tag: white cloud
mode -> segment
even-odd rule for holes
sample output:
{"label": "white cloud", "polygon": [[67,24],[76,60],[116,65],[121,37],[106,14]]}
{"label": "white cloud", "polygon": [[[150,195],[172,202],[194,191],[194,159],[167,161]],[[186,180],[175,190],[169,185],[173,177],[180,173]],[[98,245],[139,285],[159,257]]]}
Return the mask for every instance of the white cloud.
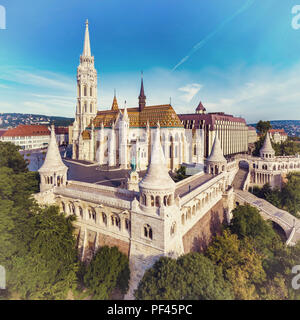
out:
{"label": "white cloud", "polygon": [[190,102],[193,98],[199,91],[202,87],[202,85],[197,83],[191,83],[193,84],[188,84],[185,86],[178,89],[179,91],[184,92],[185,92],[185,94],[180,96],[181,99],[186,102]]}

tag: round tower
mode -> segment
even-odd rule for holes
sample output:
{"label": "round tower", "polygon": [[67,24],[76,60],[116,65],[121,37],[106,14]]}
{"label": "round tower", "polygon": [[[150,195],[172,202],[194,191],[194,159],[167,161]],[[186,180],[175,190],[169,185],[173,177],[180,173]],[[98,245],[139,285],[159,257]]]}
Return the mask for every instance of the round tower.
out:
{"label": "round tower", "polygon": [[45,160],[42,166],[38,171],[40,175],[40,191],[42,192],[50,189],[55,186],[59,186],[66,185],[68,168],[63,162],[60,154],[56,140],[54,124],[51,127],[51,135],[49,143]]}
{"label": "round tower", "polygon": [[263,158],[274,158],[275,156],[275,152],[272,146],[270,138],[269,133],[267,133],[266,136],[263,146],[260,150],[260,157]]}
{"label": "round tower", "polygon": [[221,144],[217,135],[218,134],[216,134],[214,142],[210,156],[206,159],[205,164],[206,170],[205,168],[206,173],[210,174],[217,175],[227,170],[227,161],[224,156],[222,151]]}
{"label": "round tower", "polygon": [[160,131],[159,126],[156,130],[155,136],[152,148],[151,156],[149,166],[146,174],[142,180],[139,185],[140,189],[140,205],[142,210],[150,212],[155,212],[159,214],[163,207],[169,207],[174,205],[175,183],[169,175],[160,141]]}

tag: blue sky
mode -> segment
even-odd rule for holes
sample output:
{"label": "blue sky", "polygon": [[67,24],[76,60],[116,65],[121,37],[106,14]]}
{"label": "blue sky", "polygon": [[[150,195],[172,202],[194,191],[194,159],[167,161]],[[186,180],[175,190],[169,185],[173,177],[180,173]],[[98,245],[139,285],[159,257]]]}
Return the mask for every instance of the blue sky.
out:
{"label": "blue sky", "polygon": [[140,70],[144,70],[144,82],[148,105],[169,103],[171,96],[174,109],[179,113],[192,113],[201,99],[209,112],[220,111],[244,117],[249,123],[261,120],[300,119],[300,31],[292,28],[291,23],[293,18],[292,9],[300,0],[157,0],[42,0],[0,0],[0,5],[6,8],[6,30],[0,29],[0,112],[18,112],[67,116],[74,116],[76,101],[76,71],[83,45],[85,19],[89,19],[92,52],[94,56],[99,78],[99,93],[98,110],[111,108],[114,88],[116,88],[119,105],[123,106],[125,99],[129,106],[136,106],[140,82]]}

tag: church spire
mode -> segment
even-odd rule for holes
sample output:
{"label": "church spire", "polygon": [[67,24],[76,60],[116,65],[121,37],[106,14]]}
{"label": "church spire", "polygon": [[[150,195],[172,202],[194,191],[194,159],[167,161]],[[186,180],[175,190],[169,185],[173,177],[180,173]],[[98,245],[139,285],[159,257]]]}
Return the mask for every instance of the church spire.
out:
{"label": "church spire", "polygon": [[81,55],[91,57],[91,49],[90,45],[89,28],[89,24],[87,19],[86,22],[86,27],[85,34],[84,47],[83,54]]}
{"label": "church spire", "polygon": [[139,111],[142,111],[146,106],[146,97],[144,93],[143,76],[143,71],[141,74],[141,86],[139,98]]}
{"label": "church spire", "polygon": [[118,105],[117,99],[116,96],[116,90],[114,90],[114,97],[112,106],[111,110],[119,110]]}

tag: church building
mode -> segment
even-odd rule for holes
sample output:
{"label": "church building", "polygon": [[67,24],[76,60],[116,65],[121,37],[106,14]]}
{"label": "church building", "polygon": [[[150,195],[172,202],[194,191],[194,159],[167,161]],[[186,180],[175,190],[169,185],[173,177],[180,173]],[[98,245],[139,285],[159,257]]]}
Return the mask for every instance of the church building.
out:
{"label": "church building", "polygon": [[94,65],[94,58],[91,53],[88,20],[85,33],[84,49],[80,59],[80,64],[77,70],[77,103],[75,120],[72,128],[73,159],[93,162],[113,168],[129,168],[131,162],[135,162],[138,171],[147,169],[151,155],[151,148],[156,128],[160,127],[160,138],[168,169],[173,170],[179,168],[181,164],[196,164],[203,169],[204,153],[204,137],[202,129],[186,130],[178,116],[170,104],[150,106],[146,105],[146,97],[144,89],[143,76],[142,78],[137,107],[127,107],[125,102],[124,108],[120,108],[115,93],[110,110],[97,111],[97,72]]}

